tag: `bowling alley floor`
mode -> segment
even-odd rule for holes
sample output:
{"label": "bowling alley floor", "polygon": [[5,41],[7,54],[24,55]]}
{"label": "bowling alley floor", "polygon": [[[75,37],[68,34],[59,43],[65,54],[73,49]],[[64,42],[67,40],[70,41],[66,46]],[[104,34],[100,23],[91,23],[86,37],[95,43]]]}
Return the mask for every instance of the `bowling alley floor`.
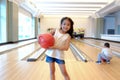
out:
{"label": "bowling alley floor", "polygon": [[[103,63],[101,64],[96,64],[95,62],[97,59],[97,55],[101,50],[100,46],[101,47],[103,46],[103,42],[105,42],[100,40],[98,41],[91,39],[77,40],[73,39],[75,40],[70,41],[83,52],[91,59],[91,60],[92,61],[84,62],[80,60],[76,60],[75,56],[74,55],[70,49],[67,51],[65,51],[65,55],[66,67],[71,79],[72,80],[120,80],[120,67],[119,69],[120,63],[120,58],[115,55],[113,57],[110,64]],[[0,80],[50,80],[49,71],[49,65],[45,62],[45,58],[41,60],[41,59],[36,60],[38,61],[32,62],[27,62],[24,58],[29,55],[37,49],[40,48],[39,44],[35,41],[34,41],[16,48],[11,50],[5,51],[3,51],[5,52],[0,54]],[[58,65],[56,63],[56,80],[64,80],[64,79],[61,73]],[[113,42],[111,43],[113,47],[111,47],[113,50],[119,53],[120,51],[118,50],[119,48],[119,43],[113,43]],[[92,44],[93,44],[97,46],[89,45]],[[12,45],[10,46],[15,46],[13,45]],[[2,47],[1,45],[0,47]]]}

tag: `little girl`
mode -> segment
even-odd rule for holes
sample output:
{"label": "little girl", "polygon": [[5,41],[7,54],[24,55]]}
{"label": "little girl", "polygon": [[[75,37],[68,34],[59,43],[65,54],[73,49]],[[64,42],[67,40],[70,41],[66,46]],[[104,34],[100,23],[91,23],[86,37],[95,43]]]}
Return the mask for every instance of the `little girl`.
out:
{"label": "little girl", "polygon": [[56,29],[53,31],[54,35],[53,35],[55,39],[55,42],[54,46],[48,48],[46,52],[45,51],[46,55],[46,62],[49,63],[50,69],[50,76],[51,80],[55,80],[55,62],[58,64],[63,75],[65,80],[70,80],[70,78],[68,74],[65,66],[64,55],[64,51],[67,50],[68,50],[70,43],[71,37],[72,39],[73,28],[73,24],[74,24],[71,18],[67,17],[63,17],[61,20],[60,29]]}

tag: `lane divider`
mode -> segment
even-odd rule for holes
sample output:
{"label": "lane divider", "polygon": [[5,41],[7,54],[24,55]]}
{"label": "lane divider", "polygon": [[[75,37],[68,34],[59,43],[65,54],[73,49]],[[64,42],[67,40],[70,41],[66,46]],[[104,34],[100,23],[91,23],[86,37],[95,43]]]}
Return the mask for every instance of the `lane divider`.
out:
{"label": "lane divider", "polygon": [[74,56],[77,61],[81,61],[81,60],[78,55],[77,53],[71,45],[70,44],[70,49],[72,52]]}
{"label": "lane divider", "polygon": [[29,53],[27,54],[29,55],[27,55],[23,58],[20,60],[27,60],[29,56],[30,57],[32,55],[42,47],[39,47],[37,48],[31,52]]}
{"label": "lane divider", "polygon": [[76,56],[79,61],[79,59],[85,62],[87,62],[87,60],[80,50],[74,45],[71,43],[70,42],[70,47],[71,47],[73,52]]}
{"label": "lane divider", "polygon": [[29,61],[29,62],[38,60],[38,58],[47,50],[43,48],[41,48],[37,51],[26,60]]}

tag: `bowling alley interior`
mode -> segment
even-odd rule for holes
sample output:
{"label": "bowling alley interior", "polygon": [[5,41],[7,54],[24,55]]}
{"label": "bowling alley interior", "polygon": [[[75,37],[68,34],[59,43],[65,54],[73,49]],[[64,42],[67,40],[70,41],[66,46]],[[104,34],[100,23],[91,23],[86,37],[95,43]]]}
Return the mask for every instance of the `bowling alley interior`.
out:
{"label": "bowling alley interior", "polygon": [[[120,80],[120,22],[120,0],[0,0],[0,80]],[[49,56],[52,60],[55,59],[54,62],[47,62]],[[51,35],[53,39],[47,38],[47,34]],[[57,60],[61,61],[65,62],[63,63],[57,62]],[[110,45],[105,46],[106,43]],[[46,33],[46,36],[42,35]],[[47,48],[46,45],[50,45]],[[62,21],[63,17],[65,19]],[[67,78],[66,76],[65,72],[67,74]],[[72,19],[73,25],[71,22]],[[42,46],[45,44],[45,47]],[[53,44],[51,43],[53,40]],[[47,40],[49,41],[48,44]],[[72,30],[70,31],[67,30]]]}

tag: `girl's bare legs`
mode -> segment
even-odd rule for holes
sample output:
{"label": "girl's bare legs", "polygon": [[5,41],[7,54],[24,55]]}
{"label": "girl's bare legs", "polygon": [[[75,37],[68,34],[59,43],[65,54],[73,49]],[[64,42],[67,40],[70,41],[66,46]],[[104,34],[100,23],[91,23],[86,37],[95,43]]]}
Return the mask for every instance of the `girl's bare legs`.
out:
{"label": "girl's bare legs", "polygon": [[53,63],[49,63],[50,69],[50,76],[51,80],[55,80],[55,62],[51,62]]}
{"label": "girl's bare legs", "polygon": [[65,64],[59,64],[60,69],[65,79],[66,80],[70,80],[70,78],[68,74],[66,69]]}

